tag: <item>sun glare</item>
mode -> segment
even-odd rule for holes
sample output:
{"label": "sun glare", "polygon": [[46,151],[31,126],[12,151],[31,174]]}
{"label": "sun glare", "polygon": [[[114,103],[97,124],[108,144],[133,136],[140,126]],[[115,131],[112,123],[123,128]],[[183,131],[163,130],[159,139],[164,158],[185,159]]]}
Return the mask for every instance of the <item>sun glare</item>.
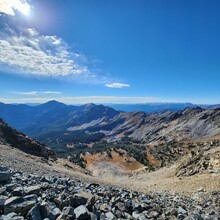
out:
{"label": "sun glare", "polygon": [[30,5],[26,2],[24,2],[20,0],[14,0],[10,2],[10,4],[11,8],[12,8],[19,11],[24,15],[26,16],[30,15],[30,9],[31,9]]}
{"label": "sun glare", "polygon": [[28,1],[22,0],[0,0],[0,13],[2,12],[9,15],[15,16],[15,11],[19,11],[21,13],[26,16],[29,16],[31,11],[31,6],[26,2]]}

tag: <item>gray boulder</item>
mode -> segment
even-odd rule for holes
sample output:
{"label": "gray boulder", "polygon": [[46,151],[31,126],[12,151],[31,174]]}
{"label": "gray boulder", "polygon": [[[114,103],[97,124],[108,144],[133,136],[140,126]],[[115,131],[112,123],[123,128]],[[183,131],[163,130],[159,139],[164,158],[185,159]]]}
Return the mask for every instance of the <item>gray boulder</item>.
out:
{"label": "gray boulder", "polygon": [[24,194],[24,188],[22,187],[17,187],[12,191],[12,195],[15,196],[23,196]]}
{"label": "gray boulder", "polygon": [[41,211],[41,209],[40,204],[36,204],[33,208],[31,208],[27,214],[27,218],[30,220],[42,220]]}
{"label": "gray boulder", "polygon": [[95,200],[94,194],[93,196],[91,193],[85,192],[81,192],[76,194],[75,193],[74,197],[70,197],[69,200],[69,205],[74,208],[75,208],[81,205],[86,205],[87,203],[88,207],[94,204]]}
{"label": "gray boulder", "polygon": [[87,208],[83,205],[80,206],[74,209],[74,213],[76,218],[80,220],[91,220],[91,217],[89,212]]}
{"label": "gray boulder", "polygon": [[33,194],[39,195],[41,188],[41,186],[40,185],[37,185],[33,186],[27,187],[24,189],[26,194],[28,195]]}
{"label": "gray boulder", "polygon": [[22,198],[23,197],[11,197],[5,201],[4,208],[4,213],[7,214],[11,213],[12,212],[18,213],[22,215],[23,216],[25,216],[30,209],[36,204],[36,200],[34,199],[30,199],[30,200]]}
{"label": "gray boulder", "polygon": [[62,218],[62,220],[65,219],[74,220],[75,219],[74,208],[70,207],[64,207],[64,208],[61,215],[57,218],[57,220],[61,220]]}
{"label": "gray boulder", "polygon": [[100,217],[101,220],[117,220],[117,219],[113,213],[112,212],[108,212],[106,213],[102,213]]}
{"label": "gray boulder", "polygon": [[4,215],[0,217],[0,220],[24,220],[24,217],[20,216],[19,216],[15,213],[13,212],[7,215]]}
{"label": "gray boulder", "polygon": [[[40,206],[40,207],[42,218],[48,218],[50,215],[52,211],[52,207],[48,204],[50,203],[44,202],[42,202]],[[54,217],[53,219],[55,219]]]}
{"label": "gray boulder", "polygon": [[10,180],[12,176],[12,174],[8,168],[3,166],[0,166],[0,182],[5,182],[10,181]]}

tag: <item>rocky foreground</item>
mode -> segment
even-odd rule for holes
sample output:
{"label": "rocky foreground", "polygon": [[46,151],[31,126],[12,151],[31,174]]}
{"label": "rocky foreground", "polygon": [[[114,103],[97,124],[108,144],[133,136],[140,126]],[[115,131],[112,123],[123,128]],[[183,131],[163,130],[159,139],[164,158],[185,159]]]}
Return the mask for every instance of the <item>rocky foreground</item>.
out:
{"label": "rocky foreground", "polygon": [[37,174],[24,173],[17,171],[12,171],[5,167],[0,166],[0,220],[20,220],[24,219],[37,220],[51,220],[74,219],[87,220],[104,219],[108,220],[119,219],[191,219],[195,220],[210,219],[220,219],[220,192],[205,193],[201,188],[189,198],[175,194],[168,194],[166,193],[146,195],[136,192],[92,183],[82,182],[74,179],[49,174],[44,176]]}

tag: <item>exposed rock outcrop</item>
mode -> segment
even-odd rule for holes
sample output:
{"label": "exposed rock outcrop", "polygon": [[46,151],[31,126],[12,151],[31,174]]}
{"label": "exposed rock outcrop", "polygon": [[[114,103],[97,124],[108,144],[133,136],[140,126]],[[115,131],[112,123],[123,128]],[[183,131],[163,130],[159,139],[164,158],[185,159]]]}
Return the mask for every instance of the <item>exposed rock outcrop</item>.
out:
{"label": "exposed rock outcrop", "polygon": [[189,155],[185,158],[177,169],[176,175],[179,176],[190,176],[195,174],[204,172],[206,171],[210,173],[220,173],[220,151],[218,151],[214,153],[202,154],[202,153],[197,151],[197,152],[192,151]]}

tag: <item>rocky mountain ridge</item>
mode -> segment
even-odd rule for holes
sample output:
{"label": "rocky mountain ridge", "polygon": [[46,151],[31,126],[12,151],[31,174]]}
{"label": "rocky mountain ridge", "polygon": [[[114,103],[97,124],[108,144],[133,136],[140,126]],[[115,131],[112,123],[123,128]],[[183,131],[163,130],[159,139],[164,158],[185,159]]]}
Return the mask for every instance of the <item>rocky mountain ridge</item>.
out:
{"label": "rocky mountain ridge", "polygon": [[108,118],[112,118],[120,113],[111,108],[101,105],[88,104],[80,106],[66,105],[62,103],[53,100],[43,104],[35,106],[30,106],[22,104],[17,105],[0,103],[0,117],[4,119],[8,123],[12,126],[21,131],[29,135],[35,136],[40,133],[44,133],[45,130],[49,130],[53,131],[60,130],[58,131],[64,130],[71,126],[81,125],[85,123],[105,117]]}
{"label": "rocky mountain ridge", "polygon": [[[188,107],[202,107],[207,108],[211,106],[209,105],[203,105],[188,103],[163,103],[157,102],[159,103],[152,103],[134,104],[114,104],[106,105],[113,108],[115,109],[115,110],[127,112],[133,112],[140,111],[150,113],[154,113],[164,111],[179,111],[184,109]],[[215,107],[214,105],[213,107]]]}
{"label": "rocky mountain ridge", "polygon": [[[123,137],[129,137],[137,140],[144,141],[150,144],[156,142],[164,141],[167,142],[174,140],[196,140],[198,139],[212,137],[220,133],[220,109],[203,109],[199,107],[195,108],[187,108],[181,111],[176,112],[168,111],[161,112],[157,113],[148,114],[143,112],[121,113],[112,119],[99,121],[97,123],[89,124],[85,124],[81,126],[77,126],[77,130],[84,129],[93,132],[102,132],[106,134],[106,136],[113,140],[117,140]],[[75,128],[73,125],[70,129],[74,130]]]}

